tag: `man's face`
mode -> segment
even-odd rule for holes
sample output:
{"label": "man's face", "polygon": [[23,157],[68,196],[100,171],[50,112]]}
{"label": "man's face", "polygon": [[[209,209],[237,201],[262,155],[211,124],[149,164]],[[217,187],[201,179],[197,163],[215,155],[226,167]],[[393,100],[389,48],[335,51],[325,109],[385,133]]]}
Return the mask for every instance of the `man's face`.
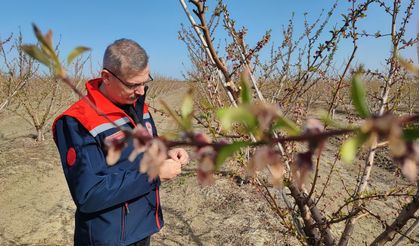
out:
{"label": "man's face", "polygon": [[136,101],[139,96],[144,95],[144,90],[146,83],[151,81],[152,79],[149,73],[149,68],[148,66],[142,71],[137,73],[132,76],[123,77],[117,75],[112,71],[105,69],[102,70],[102,77],[105,84],[104,92],[107,97],[113,102],[119,104],[132,104]]}

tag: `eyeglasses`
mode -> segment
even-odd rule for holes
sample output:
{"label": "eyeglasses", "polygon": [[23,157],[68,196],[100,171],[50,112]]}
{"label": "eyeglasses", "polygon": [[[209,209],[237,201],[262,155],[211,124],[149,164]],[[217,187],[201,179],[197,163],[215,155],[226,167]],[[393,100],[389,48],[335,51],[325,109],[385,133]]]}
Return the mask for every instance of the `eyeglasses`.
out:
{"label": "eyeglasses", "polygon": [[134,90],[142,86],[144,86],[148,83],[154,80],[150,74],[148,75],[149,77],[149,79],[145,81],[140,83],[136,83],[136,84],[126,82],[121,79],[115,74],[113,72],[106,68],[103,69],[107,71],[111,74],[116,78],[127,88],[131,90]]}

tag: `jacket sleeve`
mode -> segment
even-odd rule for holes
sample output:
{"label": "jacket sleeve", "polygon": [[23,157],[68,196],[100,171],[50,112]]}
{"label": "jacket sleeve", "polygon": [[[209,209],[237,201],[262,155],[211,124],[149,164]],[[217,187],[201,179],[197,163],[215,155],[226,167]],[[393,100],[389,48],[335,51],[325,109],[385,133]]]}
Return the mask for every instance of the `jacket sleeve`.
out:
{"label": "jacket sleeve", "polygon": [[[107,166],[104,153],[96,141],[81,124],[72,117],[65,116],[57,121],[54,132],[57,146],[59,151],[66,179],[71,193],[76,205],[81,212],[90,213],[102,210],[146,194],[155,188],[156,184],[148,181],[148,176],[138,172],[138,167],[140,160],[132,164],[137,166],[129,169],[119,168],[114,168],[112,173],[106,172]],[[142,156],[138,157],[141,161]]]}

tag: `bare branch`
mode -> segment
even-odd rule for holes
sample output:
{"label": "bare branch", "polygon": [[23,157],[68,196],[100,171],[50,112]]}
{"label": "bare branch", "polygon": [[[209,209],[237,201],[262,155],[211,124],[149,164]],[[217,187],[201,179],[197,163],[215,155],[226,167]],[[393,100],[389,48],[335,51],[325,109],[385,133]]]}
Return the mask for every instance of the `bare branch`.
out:
{"label": "bare branch", "polygon": [[414,217],[415,212],[419,209],[419,184],[418,182],[417,187],[418,188],[416,194],[412,197],[412,201],[405,205],[404,207],[392,224],[388,226],[386,226],[386,229],[373,241],[371,245],[383,245],[387,242],[393,240],[396,233],[400,231],[407,222],[409,220]]}

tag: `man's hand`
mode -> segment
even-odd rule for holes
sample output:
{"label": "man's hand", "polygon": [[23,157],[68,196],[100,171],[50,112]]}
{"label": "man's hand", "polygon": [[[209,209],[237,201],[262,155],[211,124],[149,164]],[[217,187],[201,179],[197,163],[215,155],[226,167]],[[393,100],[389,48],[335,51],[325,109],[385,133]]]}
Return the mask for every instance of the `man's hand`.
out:
{"label": "man's hand", "polygon": [[186,165],[189,161],[189,156],[185,149],[181,148],[175,148],[168,151],[168,157],[175,161],[179,162],[182,166]]}
{"label": "man's hand", "polygon": [[160,167],[160,171],[159,176],[162,182],[163,181],[169,180],[175,177],[181,173],[181,163],[177,161],[170,159],[166,159]]}

